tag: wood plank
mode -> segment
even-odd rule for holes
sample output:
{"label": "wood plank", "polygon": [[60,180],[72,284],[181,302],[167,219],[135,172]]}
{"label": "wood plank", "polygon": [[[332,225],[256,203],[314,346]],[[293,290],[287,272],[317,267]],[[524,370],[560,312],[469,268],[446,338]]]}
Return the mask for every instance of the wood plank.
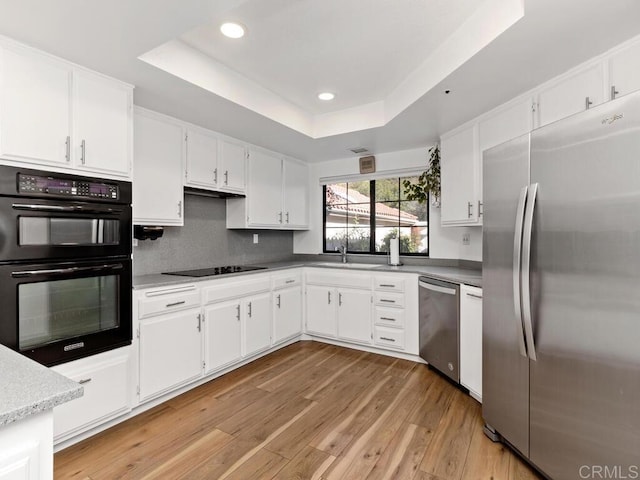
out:
{"label": "wood plank", "polygon": [[432,432],[426,428],[413,424],[403,422],[403,424],[367,478],[367,480],[408,480],[413,478],[418,470],[427,448],[433,436]]}
{"label": "wood plank", "polygon": [[305,446],[277,475],[273,477],[273,480],[305,480],[320,479],[326,470],[335,459],[335,457],[311,447]]}
{"label": "wood plank", "polygon": [[226,479],[227,480],[270,480],[289,462],[281,456],[261,448],[245,462],[234,471],[227,476],[223,476],[220,480]]}
{"label": "wood plank", "polygon": [[511,452],[509,475],[509,480],[543,480],[543,477],[539,474],[523,460],[519,458],[517,454]]}
{"label": "wood plank", "polygon": [[436,429],[444,415],[449,407],[453,397],[454,389],[447,381],[437,376],[429,378],[421,401],[417,402],[413,411],[407,421],[426,428],[432,431]]}
{"label": "wood plank", "polygon": [[479,414],[475,419],[474,429],[468,454],[464,467],[462,478],[464,480],[480,480],[509,479],[510,460],[512,455],[504,444],[492,442],[483,432],[484,422]]}
{"label": "wood plank", "polygon": [[453,386],[453,398],[444,416],[435,431],[435,435],[428,447],[420,467],[421,470],[446,480],[459,480],[462,475],[467,456],[476,419],[480,414],[480,409],[476,401]]}

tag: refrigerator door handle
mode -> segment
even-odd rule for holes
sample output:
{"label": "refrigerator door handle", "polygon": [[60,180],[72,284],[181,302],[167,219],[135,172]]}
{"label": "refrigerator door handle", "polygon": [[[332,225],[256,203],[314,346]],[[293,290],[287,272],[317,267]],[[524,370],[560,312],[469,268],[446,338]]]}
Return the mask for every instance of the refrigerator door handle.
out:
{"label": "refrigerator door handle", "polygon": [[522,249],[522,244],[524,220],[524,216],[528,187],[524,186],[520,193],[517,207],[514,234],[513,265],[513,288],[514,310],[517,322],[518,342],[520,353],[523,357],[527,357],[527,353],[525,343],[521,297],[521,271]]}
{"label": "refrigerator door handle", "polygon": [[524,326],[529,357],[531,360],[536,361],[537,359],[533,334],[531,304],[530,277],[531,244],[532,240],[533,221],[538,187],[538,183],[530,184],[528,192],[527,205],[527,209],[525,214],[523,238],[522,273],[522,297]]}

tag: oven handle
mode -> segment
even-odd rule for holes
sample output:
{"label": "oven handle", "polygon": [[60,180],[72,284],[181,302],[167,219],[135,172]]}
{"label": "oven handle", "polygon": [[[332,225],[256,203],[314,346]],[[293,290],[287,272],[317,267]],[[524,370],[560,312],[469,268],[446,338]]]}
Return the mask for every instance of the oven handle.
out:
{"label": "oven handle", "polygon": [[93,207],[88,207],[81,205],[67,205],[69,206],[58,205],[22,204],[14,203],[12,207],[17,210],[41,211],[48,212],[60,212],[83,213],[106,214],[118,214],[122,213],[122,209],[107,208],[101,209]]}
{"label": "oven handle", "polygon": [[56,269],[21,271],[12,272],[11,275],[14,278],[21,278],[42,275],[70,274],[89,271],[93,272],[110,271],[123,270],[123,264],[115,264],[113,265],[101,265],[81,267],[72,267]]}

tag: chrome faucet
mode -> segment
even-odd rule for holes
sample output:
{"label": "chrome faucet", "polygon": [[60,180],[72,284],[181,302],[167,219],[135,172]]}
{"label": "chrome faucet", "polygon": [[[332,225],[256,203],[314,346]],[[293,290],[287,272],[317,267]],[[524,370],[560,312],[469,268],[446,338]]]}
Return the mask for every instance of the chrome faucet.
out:
{"label": "chrome faucet", "polygon": [[347,262],[347,248],[345,245],[341,245],[339,248],[342,258],[342,263],[346,264]]}

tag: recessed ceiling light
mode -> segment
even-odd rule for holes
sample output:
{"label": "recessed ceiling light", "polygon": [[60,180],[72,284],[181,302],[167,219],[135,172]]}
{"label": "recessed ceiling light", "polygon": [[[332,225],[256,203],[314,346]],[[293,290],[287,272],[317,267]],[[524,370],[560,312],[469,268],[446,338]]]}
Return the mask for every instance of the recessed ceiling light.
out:
{"label": "recessed ceiling light", "polygon": [[330,92],[323,92],[318,94],[318,98],[321,100],[328,101],[332,100],[335,98],[335,94],[334,94]]}
{"label": "recessed ceiling light", "polygon": [[238,23],[232,22],[228,22],[220,25],[220,30],[222,34],[230,38],[236,39],[244,36],[245,32],[245,27]]}

